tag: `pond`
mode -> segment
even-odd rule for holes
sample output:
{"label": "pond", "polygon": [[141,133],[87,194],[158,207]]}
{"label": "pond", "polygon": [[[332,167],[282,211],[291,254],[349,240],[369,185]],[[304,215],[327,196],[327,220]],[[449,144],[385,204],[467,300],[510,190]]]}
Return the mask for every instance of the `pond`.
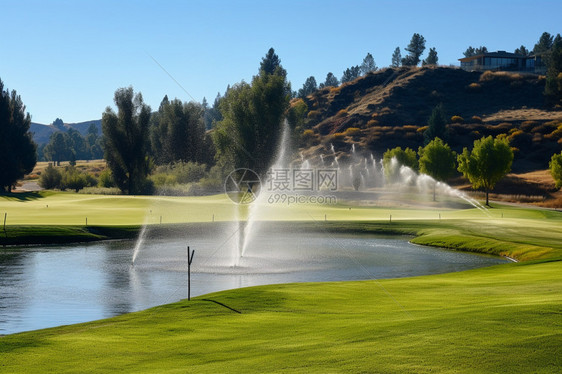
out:
{"label": "pond", "polygon": [[408,238],[326,233],[279,233],[267,232],[255,237],[236,266],[231,266],[231,251],[228,247],[228,233],[217,233],[211,236],[207,233],[193,234],[178,238],[148,238],[140,248],[134,266],[131,262],[136,241],[128,240],[59,246],[0,249],[0,334],[8,334],[105,318],[177,301],[187,297],[187,271],[186,244],[195,250],[192,271],[191,295],[195,296],[221,290],[258,285],[295,282],[335,281],[403,277],[459,271],[507,262],[503,258],[451,251],[414,245],[408,242]]}

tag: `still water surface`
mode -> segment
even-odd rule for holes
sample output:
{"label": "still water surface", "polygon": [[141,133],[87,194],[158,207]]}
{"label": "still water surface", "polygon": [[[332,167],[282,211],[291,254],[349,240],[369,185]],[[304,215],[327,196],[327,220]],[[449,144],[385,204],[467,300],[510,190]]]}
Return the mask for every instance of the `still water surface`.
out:
{"label": "still water surface", "polygon": [[191,235],[188,239],[159,239],[147,240],[140,249],[135,265],[130,265],[136,241],[110,241],[87,244],[38,248],[18,248],[0,249],[0,335],[101,319],[187,298],[187,275],[186,242],[196,251],[192,267],[192,296],[234,288],[275,283],[331,281],[405,277],[458,271],[492,265],[506,262],[502,258],[450,251],[413,245],[405,238],[358,235],[325,235],[320,233],[274,234],[256,238],[236,267],[232,265],[233,252],[219,235],[211,239],[206,235]]}

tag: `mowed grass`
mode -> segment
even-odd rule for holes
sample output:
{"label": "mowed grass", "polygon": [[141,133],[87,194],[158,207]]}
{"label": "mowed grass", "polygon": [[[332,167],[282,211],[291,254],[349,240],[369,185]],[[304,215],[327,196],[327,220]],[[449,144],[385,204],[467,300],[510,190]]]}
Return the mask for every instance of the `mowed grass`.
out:
{"label": "mowed grass", "polygon": [[[311,204],[262,204],[255,219],[282,222],[298,222],[310,230],[339,230],[408,234],[415,235],[414,243],[468,251],[474,251],[507,256],[522,260],[553,258],[562,258],[562,212],[497,205],[486,213],[476,209],[468,209],[358,206],[341,203],[333,205]],[[144,224],[157,226],[184,223],[206,223],[242,220],[248,217],[249,205],[234,205],[224,194],[212,196],[194,197],[134,196],[86,195],[71,193],[43,192],[0,196],[0,225],[7,212],[6,229],[0,236],[0,244],[26,244],[96,240],[109,237],[133,237],[137,228]]]}
{"label": "mowed grass", "polygon": [[[414,235],[413,243],[504,255],[528,261],[463,272],[413,278],[351,282],[275,285],[225,291],[106,320],[0,337],[0,372],[13,373],[47,372],[156,372],[160,373],[275,372],[306,373],[312,372],[469,373],[492,372],[561,372],[562,362],[562,212],[497,205],[486,215],[476,209],[411,209],[359,207],[340,204],[332,206],[310,205],[275,205],[262,207],[258,219],[278,221],[301,230],[319,230],[327,232],[376,232]],[[90,227],[76,226],[84,213],[110,236],[112,227],[119,235],[134,231],[142,223],[157,224],[161,213],[164,223],[195,222],[210,226],[213,213],[217,222],[247,217],[247,207],[235,208],[226,197],[216,196],[191,198],[99,196],[58,193],[44,193],[26,200],[0,196],[0,212],[9,211],[6,234],[57,231],[69,236],[73,230],[92,234]],[[37,216],[47,203],[49,211]]]}
{"label": "mowed grass", "polygon": [[562,262],[520,263],[457,273],[401,279],[349,282],[272,285],[221,292],[110,319],[77,325],[0,337],[0,371],[9,373],[54,372],[58,373],[99,372],[217,373],[232,372],[257,373],[289,372],[293,373],[360,372],[411,373],[476,373],[487,372],[528,373],[532,372],[553,373],[562,369]]}

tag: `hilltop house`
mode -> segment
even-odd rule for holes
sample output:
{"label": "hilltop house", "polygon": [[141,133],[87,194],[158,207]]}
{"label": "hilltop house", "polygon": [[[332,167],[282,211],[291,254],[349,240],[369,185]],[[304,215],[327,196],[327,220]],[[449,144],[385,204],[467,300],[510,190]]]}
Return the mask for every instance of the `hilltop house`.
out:
{"label": "hilltop house", "polygon": [[462,69],[470,71],[483,71],[487,70],[506,71],[525,72],[539,74],[545,74],[546,68],[543,62],[540,54],[526,56],[504,51],[498,51],[496,52],[490,52],[476,55],[459,59]]}

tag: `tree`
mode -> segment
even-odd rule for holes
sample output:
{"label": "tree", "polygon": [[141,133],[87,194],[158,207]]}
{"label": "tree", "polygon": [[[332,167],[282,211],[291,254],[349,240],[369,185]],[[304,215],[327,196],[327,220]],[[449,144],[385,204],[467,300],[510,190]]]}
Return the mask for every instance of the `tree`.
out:
{"label": "tree", "polygon": [[60,161],[69,161],[72,157],[73,153],[71,147],[70,140],[68,134],[58,131],[51,135],[49,141],[44,149],[44,153],[46,160],[51,161],[55,163],[60,166]]}
{"label": "tree", "polygon": [[317,90],[318,89],[316,80],[313,76],[309,76],[311,77],[308,77],[303,85],[303,86],[298,92],[297,98],[298,97],[303,99],[307,96],[311,94]]}
{"label": "tree", "polygon": [[556,187],[558,189],[562,187],[562,152],[559,154],[554,154],[551,158],[549,165],[550,172],[552,176],[555,181]]}
{"label": "tree", "polygon": [[483,46],[476,48],[469,46],[465,52],[463,52],[463,53],[465,57],[469,57],[483,54],[488,53],[488,51],[487,47]]}
{"label": "tree", "polygon": [[25,112],[26,108],[22,101],[20,96],[14,91],[4,90],[4,84],[0,79],[0,189],[10,192],[13,185],[26,174],[30,173],[36,165],[36,144],[32,141],[32,136],[29,130],[31,122],[31,116]]}
{"label": "tree", "polygon": [[108,106],[102,116],[102,128],[105,140],[104,144],[105,156],[108,166],[111,170],[116,184],[124,193],[137,194],[146,192],[146,179],[149,169],[149,161],[147,154],[149,147],[149,135],[150,107],[144,103],[141,93],[134,94],[132,87],[118,89],[113,98],[118,110],[117,114]]}
{"label": "tree", "polygon": [[360,76],[360,71],[361,71],[359,66],[353,66],[349,68],[348,68],[344,71],[341,79],[341,83],[344,83],[349,82],[354,80]]}
{"label": "tree", "polygon": [[481,46],[475,49],[475,55],[479,55],[488,53],[488,51],[487,47],[483,46]]}
{"label": "tree", "polygon": [[213,140],[216,150],[216,159],[223,168],[248,168],[263,176],[272,162],[281,132],[285,113],[289,105],[290,92],[290,84],[286,81],[286,76],[278,73],[285,70],[279,66],[272,75],[265,69],[260,69],[260,74],[253,77],[251,84],[242,82],[234,86],[228,91],[220,107],[223,119],[217,126],[213,134]]}
{"label": "tree", "polygon": [[428,175],[435,179],[435,182],[433,186],[433,201],[436,201],[436,187],[437,181],[444,181],[453,176],[456,170],[456,155],[447,144],[443,142],[440,138],[436,137],[428,144],[424,148],[420,147],[418,151],[420,172]]}
{"label": "tree", "polygon": [[438,59],[437,53],[435,48],[430,48],[428,55],[428,57],[422,62],[422,66],[431,65],[437,65]]}
{"label": "tree", "polygon": [[425,143],[426,145],[432,140],[437,137],[446,140],[448,139],[448,136],[446,116],[444,112],[443,104],[438,104],[432,111],[427,123],[428,127],[424,134]]}
{"label": "tree", "polygon": [[533,49],[533,54],[538,54],[546,52],[552,48],[553,44],[553,37],[550,33],[546,32],[544,32],[539,39],[539,40],[535,45]]}
{"label": "tree", "polygon": [[491,136],[485,137],[474,141],[474,146],[470,153],[467,148],[463,148],[463,153],[458,156],[458,171],[462,173],[469,180],[472,185],[473,189],[484,188],[486,195],[486,205],[489,205],[489,191],[493,189],[496,183],[506,175],[511,169],[513,158],[513,152],[509,145],[509,141],[507,137],[501,135],[495,138]]}
{"label": "tree", "polygon": [[417,33],[414,33],[409,44],[405,49],[405,50],[409,52],[409,55],[402,59],[402,65],[409,66],[417,66],[420,61],[420,57],[423,53],[425,49],[425,38],[421,35]]}
{"label": "tree", "polygon": [[474,47],[470,46],[462,54],[466,57],[471,57],[475,55],[476,54],[475,49]]}
{"label": "tree", "polygon": [[270,48],[265,56],[262,60],[260,64],[260,72],[263,72],[264,74],[286,76],[286,72],[281,65],[281,61],[278,56],[275,52],[274,48]]}
{"label": "tree", "polygon": [[523,45],[519,46],[521,47],[515,49],[514,53],[517,54],[525,56],[529,56],[530,55],[530,51]]}
{"label": "tree", "polygon": [[[399,167],[404,166],[408,167],[415,171],[417,171],[419,167],[417,156],[415,151],[409,148],[403,149],[401,147],[397,147],[392,149],[388,149],[383,155],[383,163],[386,179],[392,183],[396,182],[399,172]],[[397,161],[393,162],[393,159]]]}
{"label": "tree", "polygon": [[370,72],[378,70],[377,69],[377,67],[373,57],[370,53],[367,53],[366,57],[364,58],[362,63],[360,67],[360,73],[361,75],[365,75]]}
{"label": "tree", "polygon": [[400,50],[399,46],[398,48],[397,46],[392,55],[391,66],[394,67],[399,67],[402,59]]}
{"label": "tree", "polygon": [[184,103],[177,99],[171,101],[163,99],[158,112],[153,115],[150,137],[154,156],[156,164],[165,164],[179,161],[186,162],[201,162],[203,158],[205,141],[205,130],[203,116],[203,109],[201,105],[194,103]]}
{"label": "tree", "polygon": [[552,47],[548,53],[547,62],[547,69],[545,89],[545,95],[547,104],[554,106],[557,105],[562,105],[562,41],[558,35]]}
{"label": "tree", "polygon": [[326,77],[325,82],[320,84],[319,88],[321,89],[327,87],[337,87],[339,84],[339,82],[332,72],[329,72]]}

